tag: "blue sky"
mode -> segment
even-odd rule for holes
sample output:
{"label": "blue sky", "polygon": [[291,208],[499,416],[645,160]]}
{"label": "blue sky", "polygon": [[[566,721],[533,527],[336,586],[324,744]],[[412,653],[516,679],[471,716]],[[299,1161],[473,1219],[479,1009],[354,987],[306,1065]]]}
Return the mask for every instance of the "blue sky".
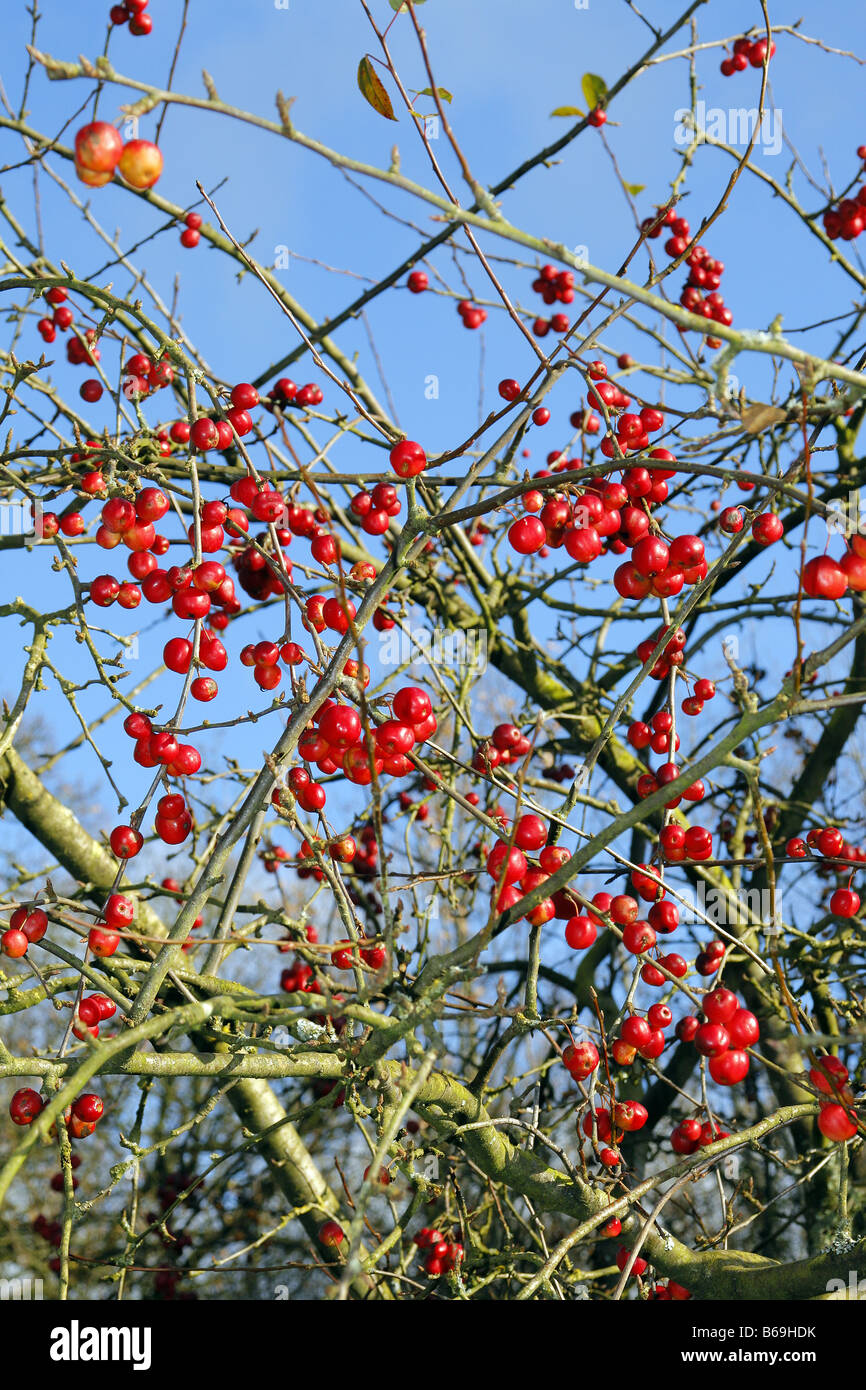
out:
{"label": "blue sky", "polygon": [[[222,117],[171,108],[160,141],[167,165],[158,190],[184,206],[196,200],[195,180],[213,189],[225,222],[242,241],[258,230],[251,249],[267,265],[284,245],[297,257],[283,274],[290,291],[319,318],[336,313],[365,282],[309,263],[313,260],[374,280],[418,245],[418,233],[384,216],[332,167],[288,142]],[[580,76],[589,70],[612,82],[647,48],[648,30],[624,2],[594,0],[583,10],[564,0],[491,4],[430,0],[421,11],[437,82],[454,93],[449,113],[472,170],[485,185],[494,183],[564,128],[549,112],[561,104],[583,105]],[[432,186],[426,157],[406,117],[388,123],[364,104],[354,80],[361,55],[378,52],[375,37],[355,0],[333,0],[326,6],[193,0],[174,88],[200,96],[205,67],[224,100],[272,119],[276,89],[295,99],[292,116],[302,131],[351,156],[387,168],[396,141],[405,173]],[[493,315],[482,335],[461,331],[451,301],[394,289],[374,304],[368,319],[403,428],[435,452],[464,437],[477,419],[481,353],[485,409],[494,406],[499,377],[528,375],[533,354],[512,327]],[[707,245],[727,263],[723,290],[739,325],[764,327],[780,312],[790,330],[848,309],[853,297],[815,241],[769,196],[744,177]],[[206,248],[182,251],[174,228],[155,239],[135,258],[167,299],[179,273],[182,322],[220,378],[251,379],[296,344],[292,329],[260,287]],[[571,245],[585,244],[592,261],[614,270],[634,237],[631,215],[596,131],[587,130],[551,168],[535,170],[503,202],[515,224]],[[866,137],[851,115],[861,109],[862,68],[788,36],[780,36],[771,72],[773,94],[786,134],[817,179],[825,158],[838,188],[855,170],[854,147]],[[666,199],[680,162],[674,139],[677,110],[688,102],[688,65],[678,60],[655,65],[614,101],[605,133],[626,181],[647,186],[636,199],[641,216]],[[146,40],[115,32],[109,53],[118,71],[159,84],[165,82],[182,6],[154,0],[155,33]],[[105,262],[105,254],[60,193],[41,178],[46,250],[87,278]],[[36,42],[56,57],[96,56],[102,46],[107,3],[75,8],[49,0]],[[866,10],[846,3],[807,7],[802,30],[846,50],[866,52]],[[150,235],[162,220],[140,202],[113,187],[92,194],[92,211],[129,246]],[[28,101],[29,119],[42,132],[58,131],[88,94],[86,82],[50,83],[37,71]],[[760,73],[721,77],[717,48],[698,57],[699,94],[709,107],[754,106]],[[716,203],[732,166],[726,155],[702,147],[694,162],[682,211],[695,223]],[[699,37],[704,43],[735,35],[761,19],[758,4],[735,1],[698,10]],[[28,27],[23,7],[8,5],[4,20],[6,92],[17,107]],[[406,16],[396,19],[388,40],[408,88],[427,87]],[[425,232],[437,229],[425,206],[375,184],[368,191]],[[3,191],[31,233],[34,225],[29,170],[3,177]],[[225,676],[214,719],[259,696],[246,672]],[[364,327],[356,322],[340,333],[341,346],[359,357],[377,394],[383,394]],[[33,706],[63,740],[77,732],[69,708],[52,693]],[[27,594],[66,596],[40,559],[27,570]],[[768,365],[752,360],[737,368],[750,393],[769,390]],[[526,272],[503,267],[503,278],[523,304],[533,303]],[[58,354],[53,376],[70,397],[82,377]],[[99,116],[115,120],[126,94],[109,86],[102,97]],[[80,658],[73,643],[61,636],[52,655],[70,672]],[[243,641],[274,635],[269,619],[256,616],[244,623]],[[230,744],[255,761],[263,742],[258,728]],[[460,284],[451,250],[438,252],[434,264],[453,287]],[[4,591],[21,587],[20,559],[2,559]],[[791,156],[755,156],[774,177],[783,181]],[[558,442],[552,425],[534,444],[532,467]],[[770,8],[774,23],[796,22],[803,7],[778,4]],[[472,292],[490,297],[482,273],[463,256]],[[647,3],[646,14],[666,24],[677,11],[672,4]],[[0,131],[3,163],[22,156],[16,138]],[[87,752],[78,760],[84,782],[97,786],[96,761]],[[99,279],[125,293],[129,278],[117,268]],[[807,336],[816,352],[830,349],[832,329]],[[98,428],[112,419],[107,399],[89,413]],[[578,401],[558,396],[554,420],[562,422]],[[99,693],[85,693],[81,706],[93,715],[103,707]],[[129,745],[109,728],[104,745],[115,754]],[[155,619],[151,609],[126,619],[129,631]],[[380,23],[392,18],[386,0],[375,0],[372,10]],[[440,138],[435,150],[456,182],[454,164]],[[436,401],[424,395],[430,373],[440,378]],[[155,689],[168,701],[177,683],[165,677]],[[617,330],[616,346],[634,346],[624,325]],[[297,380],[319,379],[317,372],[298,365]],[[141,136],[153,134],[155,115],[142,119]],[[16,671],[2,683],[7,698],[15,693]],[[488,249],[511,258],[513,249],[487,241]],[[823,201],[813,189],[805,199],[810,211]]]}
{"label": "blue sky", "polygon": [[[599,72],[610,83],[646,49],[648,31],[621,0],[576,9],[564,0],[488,5],[429,0],[422,13],[437,80],[455,95],[450,114],[471,166],[483,183],[493,183],[563,128],[548,112],[560,104],[583,104],[579,82],[583,71]],[[267,3],[193,3],[174,86],[202,96],[201,68],[210,71],[224,100],[274,119],[274,92],[294,96],[293,117],[302,131],[347,154],[386,167],[396,140],[405,173],[429,183],[426,157],[406,121],[386,122],[362,101],[354,81],[358,59],[377,45],[360,5],[351,0],[333,0],[326,9],[295,0],[284,10]],[[218,206],[239,236],[260,228],[256,244],[262,261],[277,246],[376,278],[415,244],[414,234],[384,219],[323,162],[288,143],[226,119],[172,108],[161,139],[168,159],[159,190],[181,203],[194,200],[196,178],[209,187],[226,178]],[[629,215],[597,138],[587,131],[553,169],[535,171],[508,196],[506,212],[518,226],[589,248],[591,260],[610,265],[628,244]],[[791,238],[790,223],[743,181],[724,221],[725,286],[737,320],[763,324],[782,309],[793,326],[821,309],[825,285],[813,262],[790,304],[791,278],[809,237]],[[863,82],[857,65],[785,36],[770,75],[786,133],[818,176],[822,150],[839,184],[848,180],[859,136],[850,111]],[[291,338],[288,327],[249,283],[228,299],[204,292],[217,275],[212,255],[183,255],[169,234],[142,258],[155,280],[181,270],[184,321],[220,372],[256,371]],[[616,99],[607,132],[626,180],[647,185],[640,212],[665,198],[677,165],[673,113],[688,100],[687,64],[659,63]],[[421,368],[451,367],[455,387],[473,362],[477,341],[451,333],[450,316],[420,315],[396,294],[376,312],[382,334],[403,323],[399,354],[386,353],[392,388],[408,425],[424,398],[415,388]],[[154,34],[135,40],[123,29],[112,35],[110,55],[118,70],[163,84],[176,35],[179,3],[153,5]],[[60,58],[98,54],[104,34],[101,7],[94,2],[86,11],[47,3],[39,45]],[[699,57],[700,94],[709,106],[754,106],[760,76],[753,70],[725,80],[715,50]],[[866,17],[858,5],[842,4],[807,11],[803,29],[845,49],[864,49]],[[34,125],[48,132],[65,120],[86,95],[86,83],[50,83],[37,75],[29,104]],[[295,263],[289,273],[299,296],[319,314],[340,308],[347,298],[347,280]],[[730,171],[727,157],[704,148],[695,163],[686,214],[705,212]],[[735,34],[761,15],[755,3],[725,3],[697,11],[703,42]],[[113,188],[94,199],[94,212],[134,237],[153,215]],[[427,86],[406,17],[399,16],[388,37],[408,87]],[[82,269],[91,264],[75,218],[67,215],[47,224],[48,243]],[[6,17],[6,87],[14,103],[20,83],[14,58],[28,36],[23,7],[9,5]],[[491,382],[499,365],[517,370],[523,346],[504,333],[487,347]],[[425,208],[399,195],[388,204],[429,227]],[[113,119],[124,95],[109,87],[99,113]],[[802,7],[778,5],[771,12],[775,23],[795,21]],[[787,166],[785,154],[762,161],[779,178]],[[670,3],[650,7],[665,21],[677,11]],[[377,19],[393,17],[385,0],[376,0]]]}

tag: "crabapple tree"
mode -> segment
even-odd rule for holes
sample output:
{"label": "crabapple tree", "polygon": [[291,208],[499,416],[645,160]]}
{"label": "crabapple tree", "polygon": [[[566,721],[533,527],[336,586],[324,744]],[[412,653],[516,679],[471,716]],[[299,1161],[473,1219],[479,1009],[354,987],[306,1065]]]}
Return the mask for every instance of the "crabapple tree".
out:
{"label": "crabapple tree", "polygon": [[[863,480],[865,139],[840,96],[830,153],[796,97],[856,81],[863,60],[823,31],[824,11],[792,24],[780,3],[616,6],[619,18],[539,4],[504,58],[522,122],[547,134],[505,160],[496,125],[503,91],[481,64],[471,94],[454,78],[463,32],[432,0],[342,0],[345,34],[314,15],[130,1],[78,12],[74,36],[29,5],[11,43],[2,102],[0,470],[4,709],[0,726],[0,1071],[5,1097],[0,1156],[3,1267],[46,1276],[54,1297],[327,1297],[362,1299],[818,1300],[862,1258],[866,1238],[861,1055],[866,937],[857,882],[863,849],[866,545],[855,500]],[[339,147],[323,139],[334,113],[255,84],[245,107],[224,99],[238,72],[203,73],[196,47],[221,20],[252,25],[300,85],[325,70],[341,94]],[[581,77],[553,96],[520,65],[543,71],[547,12]],[[786,94],[784,148],[772,138]]]}

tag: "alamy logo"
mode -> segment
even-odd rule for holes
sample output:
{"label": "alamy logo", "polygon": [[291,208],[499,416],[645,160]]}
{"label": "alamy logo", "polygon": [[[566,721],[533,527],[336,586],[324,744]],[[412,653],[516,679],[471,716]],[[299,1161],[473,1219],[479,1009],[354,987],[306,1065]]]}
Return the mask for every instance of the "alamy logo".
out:
{"label": "alamy logo", "polygon": [[840,1277],[830,1279],[826,1285],[827,1293],[841,1296],[854,1301],[866,1301],[866,1278],[858,1278],[858,1271],[850,1270],[847,1283]]}
{"label": "alamy logo", "polygon": [[40,502],[32,504],[26,499],[18,500],[0,500],[0,536],[32,536],[42,539],[42,506]]}
{"label": "alamy logo", "polygon": [[825,516],[828,533],[849,536],[856,534],[866,534],[866,511],[861,506],[861,495],[859,489],[849,490],[847,498],[834,498],[829,502]]}
{"label": "alamy logo", "polygon": [[133,1362],[133,1370],[148,1370],[151,1365],[151,1329],[146,1327],[102,1327],[82,1326],[74,1319],[69,1327],[55,1327],[51,1333],[50,1359],[57,1362],[79,1361],[120,1361]]}
{"label": "alamy logo", "polygon": [[755,108],[709,108],[701,98],[696,104],[694,113],[688,108],[680,108],[675,113],[674,142],[682,148],[694,142],[716,141],[728,145],[747,146],[755,134],[755,147],[765,154],[776,155],[781,151],[783,143],[781,111],[776,110],[760,112]]}
{"label": "alamy logo", "polygon": [[485,669],[487,662],[487,631],[482,629],[456,630],[445,628],[425,629],[395,628],[382,635],[380,651],[380,660],[383,666],[399,666],[411,663],[440,666]]}
{"label": "alamy logo", "polygon": [[678,890],[678,896],[683,906],[690,906],[701,920],[715,926],[744,928],[757,922],[776,929],[783,924],[782,911],[782,891],[777,888],[774,896],[769,889],[744,889],[724,891],[699,880],[695,894],[688,889]]}
{"label": "alamy logo", "polygon": [[41,1278],[33,1279],[27,1278],[0,1279],[0,1301],[40,1301],[44,1298],[43,1289],[43,1282]]}
{"label": "alamy logo", "polygon": [[435,1183],[440,1181],[440,1159],[438,1154],[419,1150],[413,1153],[410,1160],[410,1165],[413,1173],[421,1176],[425,1181]]}

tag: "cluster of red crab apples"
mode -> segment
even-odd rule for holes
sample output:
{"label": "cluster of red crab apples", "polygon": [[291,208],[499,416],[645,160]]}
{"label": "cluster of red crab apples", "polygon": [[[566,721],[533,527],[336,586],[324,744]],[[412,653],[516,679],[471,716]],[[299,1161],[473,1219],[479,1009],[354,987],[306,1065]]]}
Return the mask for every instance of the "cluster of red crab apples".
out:
{"label": "cluster of red crab apples", "polygon": [[116,127],[107,122],[94,121],[79,130],[75,136],[74,149],[75,170],[79,179],[89,187],[102,187],[111,181],[117,170],[128,185],[137,189],[151,188],[158,180],[163,168],[162,154],[154,143],[140,139],[134,139],[125,143]]}
{"label": "cluster of red crab apples", "polygon": [[[102,1099],[94,1093],[84,1093],[66,1110],[64,1118],[70,1137],[77,1139],[88,1137],[95,1129],[104,1112],[104,1105]],[[46,1103],[38,1093],[31,1088],[22,1088],[14,1093],[9,1106],[10,1117],[16,1125],[26,1127],[33,1123],[44,1108]]]}

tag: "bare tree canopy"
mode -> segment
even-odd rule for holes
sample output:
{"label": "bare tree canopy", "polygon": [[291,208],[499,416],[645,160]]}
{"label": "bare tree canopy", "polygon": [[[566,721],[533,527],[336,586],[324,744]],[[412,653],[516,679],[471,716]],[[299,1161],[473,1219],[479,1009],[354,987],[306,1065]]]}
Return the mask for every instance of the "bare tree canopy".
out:
{"label": "bare tree canopy", "polygon": [[866,1294],[863,1072],[866,626],[861,427],[866,409],[866,146],[860,129],[866,17],[858,8],[758,3],[450,5],[443,0],[334,0],[323,6],[127,1],[38,15],[35,2],[8,7],[0,107],[0,612],[3,636],[0,737],[0,1189],[2,1290],[38,1280],[47,1300],[180,1300],[837,1302]]}

